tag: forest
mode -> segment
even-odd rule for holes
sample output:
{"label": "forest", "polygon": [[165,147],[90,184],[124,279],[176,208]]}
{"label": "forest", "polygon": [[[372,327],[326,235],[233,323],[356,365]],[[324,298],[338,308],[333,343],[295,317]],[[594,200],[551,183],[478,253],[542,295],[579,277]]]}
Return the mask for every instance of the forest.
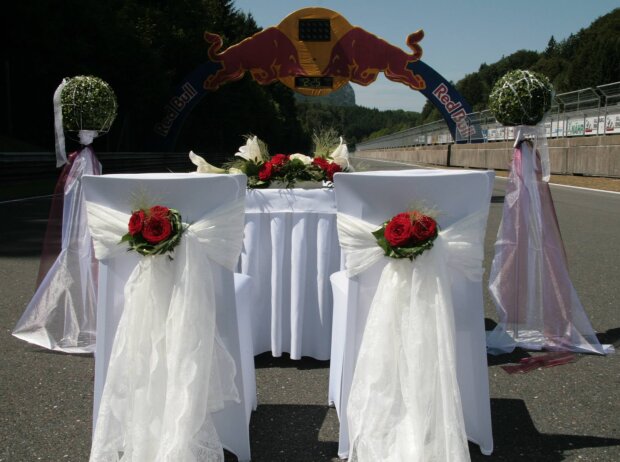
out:
{"label": "forest", "polygon": [[[119,105],[118,116],[108,135],[96,140],[95,149],[110,152],[133,152],[146,150],[145,140],[162,114],[162,108],[172,89],[207,56],[207,45],[202,38],[205,31],[217,33],[224,38],[224,48],[260,30],[253,17],[236,10],[233,0],[112,0],[104,2],[91,0],[66,0],[61,3],[42,0],[25,0],[6,3],[2,17],[2,55],[3,71],[0,75],[0,151],[52,151],[54,145],[52,95],[63,78],[78,75],[95,75],[107,81],[116,92]],[[254,134],[268,142],[271,152],[309,152],[313,131],[331,127],[341,133],[350,144],[438,119],[439,115],[428,102],[421,113],[398,110],[385,111],[357,106],[349,86],[329,98],[311,99],[298,97],[284,85],[259,86],[247,76],[239,81],[222,86],[217,92],[208,93],[192,112],[185,124],[174,150],[180,152],[191,150],[203,153],[234,153],[246,134]],[[476,110],[485,108],[492,84],[507,71],[517,68],[532,69],[546,74],[553,82],[557,91],[562,92],[620,80],[620,7],[562,41],[551,38],[544,52],[520,50],[492,64],[483,63],[477,72],[465,76],[455,85]]]}

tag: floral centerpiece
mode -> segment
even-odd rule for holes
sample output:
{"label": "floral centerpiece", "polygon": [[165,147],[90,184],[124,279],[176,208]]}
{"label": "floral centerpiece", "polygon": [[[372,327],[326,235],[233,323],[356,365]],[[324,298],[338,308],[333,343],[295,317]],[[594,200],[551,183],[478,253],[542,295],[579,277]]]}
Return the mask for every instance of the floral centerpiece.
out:
{"label": "floral centerpiece", "polygon": [[382,224],[381,228],[372,233],[375,237],[379,246],[383,249],[386,256],[393,258],[408,258],[412,260],[423,253],[423,252],[432,248],[434,241],[438,235],[439,227],[435,219],[428,214],[431,212],[424,212],[417,210],[413,210],[398,214]]}
{"label": "floral centerpiece", "polygon": [[248,175],[248,188],[268,188],[273,187],[292,188],[298,186],[312,187],[331,186],[334,173],[350,171],[351,167],[348,158],[348,149],[342,137],[338,137],[334,143],[332,136],[332,149],[326,149],[327,136],[315,135],[315,156],[313,157],[299,153],[269,155],[267,145],[255,136],[248,136],[245,145],[240,147],[235,155],[236,159],[226,164],[224,168],[215,167],[193,152],[190,152],[190,159],[197,167],[197,173],[242,173]]}
{"label": "floral centerpiece", "polygon": [[172,252],[174,248],[180,243],[181,237],[185,230],[180,213],[176,210],[160,205],[156,205],[148,208],[141,208],[133,211],[128,224],[128,231],[121,239],[120,243],[126,242],[130,245],[128,250],[137,252],[143,255],[159,255]]}

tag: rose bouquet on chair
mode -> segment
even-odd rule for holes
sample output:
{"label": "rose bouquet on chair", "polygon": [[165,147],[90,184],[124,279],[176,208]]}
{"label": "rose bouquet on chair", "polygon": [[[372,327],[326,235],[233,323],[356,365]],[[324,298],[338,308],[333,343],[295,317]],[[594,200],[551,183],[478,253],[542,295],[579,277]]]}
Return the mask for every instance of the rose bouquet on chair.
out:
{"label": "rose bouquet on chair", "polygon": [[438,235],[439,228],[435,219],[427,213],[417,210],[413,210],[397,214],[387,221],[377,230],[372,233],[375,237],[379,246],[384,250],[385,256],[393,258],[408,258],[412,260],[423,253],[423,252],[432,248],[434,242]]}
{"label": "rose bouquet on chair", "polygon": [[145,256],[150,255],[160,255],[172,252],[175,247],[179,244],[182,236],[186,228],[183,224],[180,213],[176,210],[160,205],[156,205],[149,208],[141,208],[133,211],[128,224],[128,232],[122,236],[120,243],[128,242],[129,246],[129,251],[135,251]]}

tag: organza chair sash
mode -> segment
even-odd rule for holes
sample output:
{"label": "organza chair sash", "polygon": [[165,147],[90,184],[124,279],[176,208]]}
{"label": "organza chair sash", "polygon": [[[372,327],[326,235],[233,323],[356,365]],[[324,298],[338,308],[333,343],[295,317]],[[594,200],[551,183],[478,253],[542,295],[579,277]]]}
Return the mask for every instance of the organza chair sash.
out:
{"label": "organza chair sash", "polygon": [[361,273],[383,258],[387,260],[372,302],[355,369],[347,410],[351,449],[350,461],[374,461],[403,460],[412,461],[447,460],[454,462],[470,460],[456,371],[454,339],[455,334],[450,275],[456,270],[472,281],[480,281],[482,276],[484,213],[472,214],[440,232],[432,248],[413,260],[384,257],[372,233],[378,226],[339,212],[338,217],[339,240],[344,253],[347,274],[351,277]]}
{"label": "organza chair sash", "polygon": [[[209,413],[222,409],[226,400],[240,401],[234,380],[236,372],[234,360],[224,346],[216,329],[216,301],[212,276],[215,262],[232,271],[241,251],[244,218],[244,200],[241,199],[211,211],[189,226],[169,259],[167,255],[142,257],[124,287],[125,304],[113,345],[90,456],[91,462],[110,461],[223,461],[223,450]],[[120,237],[126,233],[130,215],[87,201],[88,220],[97,259],[106,260],[127,251],[126,245],[119,245]]]}

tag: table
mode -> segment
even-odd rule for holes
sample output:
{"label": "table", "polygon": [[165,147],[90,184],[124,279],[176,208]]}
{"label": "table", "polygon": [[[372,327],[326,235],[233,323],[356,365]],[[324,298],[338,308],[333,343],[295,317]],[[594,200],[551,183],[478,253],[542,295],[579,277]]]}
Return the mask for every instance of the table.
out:
{"label": "table", "polygon": [[246,218],[244,243],[238,271],[252,277],[254,290],[252,312],[254,355],[269,351],[277,358],[287,351],[292,359],[300,359],[303,355],[326,361],[330,356],[332,313],[332,298],[329,276],[340,269],[340,251],[337,238],[335,194],[333,189],[322,188],[318,189],[276,189],[248,190],[246,197]]}

